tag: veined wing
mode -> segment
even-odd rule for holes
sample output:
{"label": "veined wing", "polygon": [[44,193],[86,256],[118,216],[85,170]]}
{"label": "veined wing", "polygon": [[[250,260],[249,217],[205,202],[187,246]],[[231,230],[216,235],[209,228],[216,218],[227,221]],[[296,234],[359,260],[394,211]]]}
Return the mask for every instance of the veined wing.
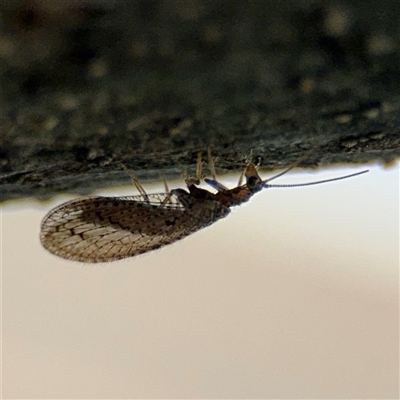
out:
{"label": "veined wing", "polygon": [[112,261],[148,252],[179,240],[202,228],[207,226],[224,217],[230,212],[229,208],[213,200],[200,200],[194,199],[187,193],[190,203],[190,207],[184,207],[177,196],[163,193],[144,196],[112,197],[88,197],[70,201],[59,206],[49,212],[42,222],[40,238],[42,245],[50,252],[66,259],[91,263]]}

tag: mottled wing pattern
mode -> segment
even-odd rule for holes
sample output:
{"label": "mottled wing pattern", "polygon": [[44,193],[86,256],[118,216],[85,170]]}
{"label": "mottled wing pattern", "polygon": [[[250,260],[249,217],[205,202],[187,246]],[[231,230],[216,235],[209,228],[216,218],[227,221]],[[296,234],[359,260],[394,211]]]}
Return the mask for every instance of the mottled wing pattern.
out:
{"label": "mottled wing pattern", "polygon": [[90,263],[107,262],[137,255],[156,249],[181,239],[200,229],[205,227],[226,216],[231,211],[217,201],[209,200],[197,200],[183,206],[176,195],[165,194],[149,194],[147,200],[142,196],[120,197],[88,197],[71,201],[63,204],[50,211],[42,222],[40,238],[42,245],[50,252],[66,259]]}

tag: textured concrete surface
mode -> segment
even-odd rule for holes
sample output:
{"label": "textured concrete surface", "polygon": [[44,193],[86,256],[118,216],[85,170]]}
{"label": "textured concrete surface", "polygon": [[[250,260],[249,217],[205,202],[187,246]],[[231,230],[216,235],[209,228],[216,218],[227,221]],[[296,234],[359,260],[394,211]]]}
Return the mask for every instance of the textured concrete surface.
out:
{"label": "textured concrete surface", "polygon": [[317,143],[321,144],[303,165],[312,167],[337,163],[391,162],[400,155],[400,93],[398,16],[400,12],[400,3],[393,1],[378,3],[374,1],[321,2],[309,1],[218,1],[75,1],[47,0],[15,1],[3,0],[1,4],[0,59],[1,99],[0,144],[0,200],[28,197],[47,198],[59,192],[90,193],[93,189],[130,182],[115,162],[123,162],[145,181],[158,180],[162,172],[169,178],[177,177],[185,170],[194,171],[197,152],[211,145],[219,172],[240,171],[249,153],[261,158],[262,166],[268,169],[289,164]]}

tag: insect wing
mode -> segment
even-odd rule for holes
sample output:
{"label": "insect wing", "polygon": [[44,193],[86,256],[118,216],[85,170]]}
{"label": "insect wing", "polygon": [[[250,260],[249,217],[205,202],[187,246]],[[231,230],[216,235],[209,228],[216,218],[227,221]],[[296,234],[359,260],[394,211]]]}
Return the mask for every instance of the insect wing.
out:
{"label": "insect wing", "polygon": [[142,196],[118,197],[89,197],[70,201],[55,208],[44,218],[41,227],[40,239],[43,246],[52,253],[67,259],[90,263],[111,261],[144,253],[174,242],[216,221],[229,213],[229,209],[214,201],[195,202],[189,209],[184,207],[176,195],[163,194],[149,194],[146,199]]}

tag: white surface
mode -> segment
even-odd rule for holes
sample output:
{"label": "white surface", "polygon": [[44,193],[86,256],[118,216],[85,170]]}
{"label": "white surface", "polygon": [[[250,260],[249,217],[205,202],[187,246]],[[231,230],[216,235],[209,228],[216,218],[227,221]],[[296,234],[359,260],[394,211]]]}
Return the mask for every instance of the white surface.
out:
{"label": "white surface", "polygon": [[[265,190],[224,220],[177,243],[154,253],[104,265],[84,265],[56,258],[41,248],[38,238],[41,218],[60,201],[43,204],[25,202],[4,206],[2,220],[2,268],[3,398],[228,398],[393,398],[398,395],[399,355],[399,181],[398,167],[386,171],[374,167],[369,174],[344,181],[306,188]],[[298,174],[282,177],[277,183],[323,179],[355,171],[340,169],[311,174]],[[123,193],[136,193],[131,187]],[[171,188],[183,185],[174,182]]]}

